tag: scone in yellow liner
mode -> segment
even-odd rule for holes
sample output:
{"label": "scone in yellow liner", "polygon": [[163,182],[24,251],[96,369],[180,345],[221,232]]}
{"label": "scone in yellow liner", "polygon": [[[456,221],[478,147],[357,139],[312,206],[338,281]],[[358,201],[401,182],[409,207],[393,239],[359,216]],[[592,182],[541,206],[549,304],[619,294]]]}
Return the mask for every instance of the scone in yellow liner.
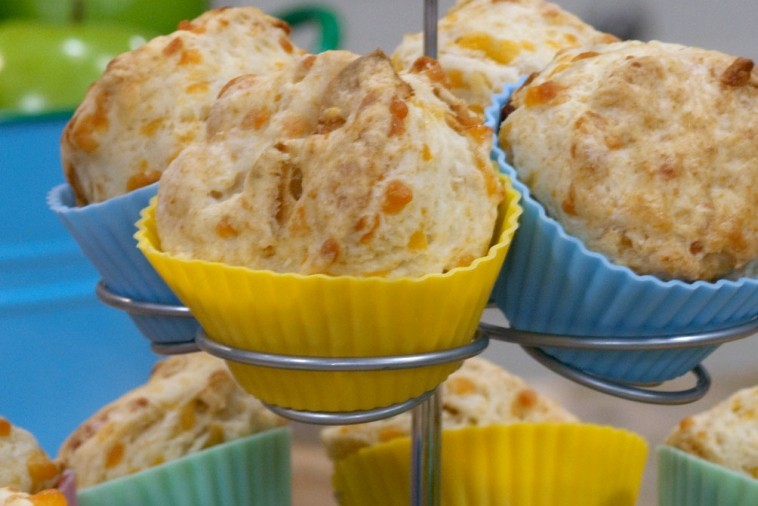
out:
{"label": "scone in yellow liner", "polygon": [[[442,435],[440,497],[442,506],[609,506],[634,506],[637,500],[647,454],[647,445],[643,437],[628,431],[612,427],[578,423],[518,423],[510,425],[496,425],[444,430]],[[335,493],[341,506],[407,504],[410,496],[410,438],[404,437],[363,449],[337,462],[333,479]]]}
{"label": "scone in yellow liner", "polygon": [[[518,224],[520,214],[519,195],[505,178],[506,196],[500,207],[494,242],[487,254],[466,267],[454,269],[445,274],[432,274],[417,278],[392,278],[286,274],[174,257],[161,251],[154,223],[156,199],[143,211],[136,236],[139,247],[162,277],[192,313],[212,340],[231,347],[278,355],[321,357],[364,357],[405,355],[450,349],[471,342]],[[329,412],[366,410],[402,402],[433,389],[461,364],[457,363],[389,371],[301,371],[228,363],[240,385],[266,403],[291,409]]]}

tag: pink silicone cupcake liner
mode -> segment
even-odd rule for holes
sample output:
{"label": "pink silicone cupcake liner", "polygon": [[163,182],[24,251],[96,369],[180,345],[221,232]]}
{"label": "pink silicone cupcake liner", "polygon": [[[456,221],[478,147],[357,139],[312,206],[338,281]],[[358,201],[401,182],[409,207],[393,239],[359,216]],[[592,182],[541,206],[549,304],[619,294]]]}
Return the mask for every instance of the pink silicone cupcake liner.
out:
{"label": "pink silicone cupcake liner", "polygon": [[78,506],[77,494],[76,479],[74,471],[70,469],[66,469],[63,473],[58,483],[56,488],[62,492],[67,501],[67,506]]}

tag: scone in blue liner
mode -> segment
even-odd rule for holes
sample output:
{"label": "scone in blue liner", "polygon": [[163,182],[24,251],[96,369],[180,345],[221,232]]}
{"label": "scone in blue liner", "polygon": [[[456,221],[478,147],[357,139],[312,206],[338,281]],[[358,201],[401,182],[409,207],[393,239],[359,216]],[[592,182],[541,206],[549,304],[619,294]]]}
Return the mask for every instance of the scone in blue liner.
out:
{"label": "scone in blue liner", "polygon": [[79,491],[78,496],[79,506],[262,506],[291,505],[291,435],[289,427],[273,429],[208,448],[142,471],[93,486]]}
{"label": "scone in blue liner", "polygon": [[658,504],[665,506],[713,506],[718,505],[741,506],[754,506],[758,504],[758,480],[749,476],[713,463],[673,447],[662,445],[657,450],[657,478]]}
{"label": "scone in blue liner", "polygon": [[[677,280],[663,281],[650,275],[638,275],[628,268],[610,263],[603,255],[587,250],[581,241],[567,234],[559,223],[547,216],[543,206],[532,197],[528,189],[518,178],[517,171],[507,163],[504,151],[500,148],[495,134],[493,157],[502,172],[510,176],[515,189],[522,194],[523,213],[519,229],[493,292],[493,298],[513,327],[520,330],[579,336],[644,337],[694,333],[746,322],[758,315],[758,279],[742,278],[735,280],[722,279],[714,283],[699,281],[692,284]],[[678,377],[688,372],[715,350],[715,346],[664,350],[614,351],[547,348],[543,350],[567,365],[612,380],[637,383],[657,383]],[[504,92],[493,97],[493,102],[486,112],[486,123],[496,131],[499,126],[500,110],[518,84],[505,86]]]}
{"label": "scone in blue liner", "polygon": [[[178,299],[137,248],[133,235],[136,231],[135,223],[138,219],[140,212],[157,192],[158,183],[151,185],[103,202],[80,207],[76,206],[72,188],[67,184],[58,185],[49,192],[47,201],[50,209],[56,213],[84,253],[97,270],[109,290],[119,295],[141,301],[172,305],[181,305]],[[128,314],[141,333],[157,344],[172,344],[192,341],[199,326],[194,318],[130,314]]]}

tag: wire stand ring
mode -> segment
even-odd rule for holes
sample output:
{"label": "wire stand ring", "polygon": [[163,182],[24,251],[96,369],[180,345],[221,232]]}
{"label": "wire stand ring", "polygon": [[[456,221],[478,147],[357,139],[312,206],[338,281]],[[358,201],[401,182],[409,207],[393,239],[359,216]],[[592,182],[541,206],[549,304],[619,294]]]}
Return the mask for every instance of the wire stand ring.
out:
{"label": "wire stand ring", "polygon": [[190,342],[164,343],[151,342],[150,346],[153,352],[162,355],[178,355],[197,352],[201,350],[200,349],[195,341],[188,341]]}
{"label": "wire stand ring", "polygon": [[487,347],[489,340],[486,334],[478,332],[472,341],[462,346],[451,349],[422,353],[392,356],[360,357],[322,357],[285,355],[257,352],[233,347],[213,341],[200,327],[195,340],[201,349],[226,360],[252,365],[281,369],[315,371],[370,371],[393,370],[440,365],[462,360],[479,354]]}
{"label": "wire stand ring", "polygon": [[758,331],[758,318],[754,318],[746,322],[732,326],[726,326],[695,333],[641,337],[637,336],[631,337],[619,336],[607,337],[558,335],[527,331],[480,322],[479,329],[493,339],[518,344],[534,359],[547,368],[570,380],[598,391],[628,400],[647,403],[672,405],[690,403],[702,398],[711,387],[711,377],[703,365],[697,365],[691,371],[696,378],[695,387],[678,391],[663,391],[635,386],[629,382],[611,380],[579,369],[562,362],[541,349],[546,347],[595,350],[646,350],[688,348],[714,346],[746,337]]}
{"label": "wire stand ring", "polygon": [[[411,454],[411,504],[415,506],[430,506],[439,505],[441,436],[441,402],[438,387],[409,400],[384,407],[366,410],[327,413],[289,409],[265,404],[270,409],[283,417],[302,422],[317,424],[346,424],[363,423],[385,418],[412,409]],[[481,353],[489,345],[489,336],[478,331],[471,342],[452,349],[408,355],[373,357],[310,357],[281,355],[244,350],[221,344],[209,338],[201,327],[197,333],[195,341],[202,350],[224,359],[248,364],[274,368],[316,371],[385,371],[439,365],[466,359]]]}
{"label": "wire stand ring", "polygon": [[110,290],[102,279],[96,284],[96,294],[99,299],[107,305],[134,315],[155,316],[189,318],[193,317],[189,308],[181,305],[174,305],[162,303],[141,301],[125,296],[119,295]]}
{"label": "wire stand ring", "polygon": [[700,399],[709,391],[711,384],[710,375],[702,365],[695,366],[691,372],[696,376],[696,385],[691,388],[679,391],[660,391],[633,386],[628,383],[612,381],[572,367],[567,365],[538,348],[529,346],[522,346],[523,350],[543,366],[568,379],[594,390],[628,400],[652,404],[667,405],[676,405],[690,403]]}
{"label": "wire stand ring", "polygon": [[[489,340],[486,334],[479,331],[471,342],[455,348],[424,353],[390,356],[360,357],[320,357],[284,355],[258,352],[232,347],[213,340],[200,328],[197,333],[195,342],[200,349],[225,360],[251,365],[288,370],[315,371],[345,371],[349,372],[370,371],[385,371],[441,365],[463,360],[479,354],[488,346]],[[409,400],[383,407],[370,409],[344,412],[322,412],[299,410],[268,404],[268,408],[286,418],[301,422],[321,425],[366,423],[398,414],[412,408],[428,399],[435,391],[431,390]]]}
{"label": "wire stand ring", "polygon": [[696,333],[687,333],[669,334],[649,337],[631,336],[612,336],[608,337],[567,335],[559,335],[515,329],[481,322],[478,328],[483,332],[487,333],[491,339],[533,347],[551,347],[592,350],[625,350],[629,351],[640,350],[669,349],[714,346],[741,339],[758,332],[758,316],[750,320],[736,325],[720,327]]}
{"label": "wire stand ring", "polygon": [[[104,281],[100,280],[96,286],[95,293],[99,300],[109,306],[126,312],[130,315],[177,318],[193,318],[191,311],[186,306],[152,302],[140,301],[133,298],[117,294],[108,288]],[[186,341],[160,343],[151,340],[151,348],[153,352],[163,355],[175,355],[196,352],[200,350],[194,340]]]}
{"label": "wire stand ring", "polygon": [[431,390],[418,396],[403,402],[380,408],[362,411],[332,412],[315,412],[290,409],[264,403],[269,410],[283,417],[294,421],[318,425],[344,425],[366,423],[394,416],[409,410],[426,401],[434,394],[436,390]]}

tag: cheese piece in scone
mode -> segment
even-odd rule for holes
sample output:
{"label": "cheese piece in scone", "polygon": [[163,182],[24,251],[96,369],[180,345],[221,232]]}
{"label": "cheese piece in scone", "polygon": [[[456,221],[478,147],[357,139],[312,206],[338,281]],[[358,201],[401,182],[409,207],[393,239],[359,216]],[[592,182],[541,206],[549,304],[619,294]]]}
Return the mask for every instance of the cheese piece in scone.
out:
{"label": "cheese piece in scone", "polygon": [[157,38],[112,60],[104,73],[90,88],[65,129],[61,143],[61,155],[64,173],[80,204],[100,202],[158,181],[162,173],[184,146],[202,133],[209,108],[221,88],[229,79],[244,73],[264,73],[287,64],[296,56],[303,53],[289,38],[290,28],[285,22],[267,15],[252,6],[211,10],[191,21],[181,23],[177,31]]}
{"label": "cheese piece in scone", "polygon": [[0,487],[9,487],[20,492],[35,493],[54,486],[60,478],[63,468],[60,462],[50,459],[40,446],[37,440],[29,431],[14,425],[7,419],[0,417]]}
{"label": "cheese piece in scone", "polygon": [[[438,59],[445,72],[453,92],[479,113],[490,105],[492,95],[501,91],[505,84],[517,82],[520,77],[539,70],[551,61],[556,52],[563,49],[616,41],[614,36],[600,32],[577,17],[554,4],[540,0],[459,0],[438,22]],[[399,69],[408,69],[423,52],[423,37],[421,33],[407,34],[392,55],[393,64]]]}
{"label": "cheese piece in scone", "polygon": [[[465,427],[522,422],[576,422],[577,418],[554,401],[533,389],[521,378],[482,358],[475,357],[465,361],[462,367],[441,384],[441,424],[443,429],[452,429]],[[321,438],[332,461],[341,460],[362,448],[411,435],[411,413],[406,412],[394,417],[364,424],[328,427],[322,430]]]}
{"label": "cheese piece in scone", "polygon": [[651,274],[664,279],[713,280],[727,275],[758,257],[758,71],[750,60],[714,51],[668,43],[630,41],[561,52],[553,62],[515,93],[504,109],[505,118],[499,134],[500,143],[521,179],[550,215],[591,249],[641,274]]}
{"label": "cheese piece in scone", "polygon": [[63,493],[55,489],[47,489],[34,494],[20,492],[10,487],[0,487],[0,506],[68,506],[68,501]]}
{"label": "cheese piece in scone", "polygon": [[700,413],[684,418],[665,440],[667,444],[714,463],[758,479],[758,386],[739,390],[712,408]]}
{"label": "cheese piece in scone", "polygon": [[235,382],[224,361],[206,353],[199,352],[190,354],[174,356],[157,363],[147,383],[133,390],[101,409],[72,433],[64,442],[59,452],[59,457],[67,467],[75,470],[78,488],[84,488],[145,469],[224,442],[282,425],[286,421],[267,410],[260,401],[250,395]]}
{"label": "cheese piece in scone", "polygon": [[209,114],[206,135],[184,150],[164,174],[158,193],[156,223],[162,249],[173,255],[280,272],[367,276],[419,276],[465,266],[486,253],[492,239],[499,204],[505,194],[489,156],[492,133],[469,109],[443,86],[439,66],[431,59],[420,59],[410,72],[397,74],[386,56],[379,51],[361,57],[341,50],[302,57],[296,65],[260,76],[241,76],[227,85]]}

